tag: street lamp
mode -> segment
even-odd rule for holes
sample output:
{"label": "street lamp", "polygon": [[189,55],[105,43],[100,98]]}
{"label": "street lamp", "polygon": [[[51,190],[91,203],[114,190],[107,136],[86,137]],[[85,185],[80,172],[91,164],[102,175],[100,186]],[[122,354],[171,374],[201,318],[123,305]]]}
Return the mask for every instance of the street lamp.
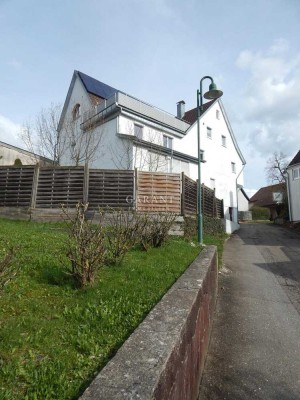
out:
{"label": "street lamp", "polygon": [[221,97],[224,93],[220,90],[218,90],[216,85],[214,82],[212,77],[208,76],[204,76],[200,81],[200,89],[197,90],[197,130],[198,152],[198,243],[203,245],[203,220],[202,216],[201,181],[201,161],[200,138],[200,117],[203,112],[203,103],[202,86],[202,82],[206,79],[210,79],[211,82],[209,86],[209,91],[204,94],[204,98],[211,100],[214,100]]}

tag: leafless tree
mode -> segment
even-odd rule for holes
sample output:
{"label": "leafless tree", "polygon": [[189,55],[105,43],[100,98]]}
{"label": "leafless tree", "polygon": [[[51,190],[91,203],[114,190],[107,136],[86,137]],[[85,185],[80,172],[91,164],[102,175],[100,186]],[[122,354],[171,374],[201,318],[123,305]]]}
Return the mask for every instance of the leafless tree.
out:
{"label": "leafless tree", "polygon": [[271,157],[267,160],[267,164],[265,170],[266,170],[266,174],[267,180],[271,183],[283,183],[285,182],[285,178],[284,173],[288,163],[286,155],[284,153],[275,151]]}
{"label": "leafless tree", "polygon": [[40,161],[38,155],[51,159],[54,164],[59,164],[61,156],[65,149],[65,142],[60,139],[57,129],[61,111],[61,105],[52,103],[49,108],[43,109],[39,112],[34,121],[27,121],[23,124],[22,129],[19,135],[28,150],[36,155],[36,162]]}
{"label": "leafless tree", "polygon": [[82,117],[75,120],[71,117],[66,117],[64,122],[61,136],[66,141],[65,146],[72,162],[76,166],[77,166],[83,163],[89,163],[94,160],[99,155],[98,152],[101,146],[101,143],[104,132],[103,121],[103,117],[97,116],[94,109],[83,112]]}
{"label": "leafless tree", "polygon": [[20,137],[28,150],[34,154],[37,162],[39,162],[39,155],[53,160],[53,164],[60,164],[63,157],[71,161],[71,163],[77,166],[83,163],[89,162],[93,160],[100,145],[102,136],[96,128],[104,122],[100,118],[95,119],[95,112],[94,108],[82,113],[82,115],[75,119],[70,115],[65,116],[62,129],[59,132],[58,127],[62,108],[59,104],[52,104],[48,109],[42,109],[33,121],[26,121],[23,125]]}

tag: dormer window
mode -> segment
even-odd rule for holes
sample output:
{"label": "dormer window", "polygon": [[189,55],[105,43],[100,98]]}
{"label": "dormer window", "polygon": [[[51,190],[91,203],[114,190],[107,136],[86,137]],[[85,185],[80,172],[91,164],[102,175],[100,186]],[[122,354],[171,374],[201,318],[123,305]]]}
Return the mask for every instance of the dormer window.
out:
{"label": "dormer window", "polygon": [[72,117],[74,122],[79,116],[80,114],[80,105],[78,102],[74,107],[72,113]]}

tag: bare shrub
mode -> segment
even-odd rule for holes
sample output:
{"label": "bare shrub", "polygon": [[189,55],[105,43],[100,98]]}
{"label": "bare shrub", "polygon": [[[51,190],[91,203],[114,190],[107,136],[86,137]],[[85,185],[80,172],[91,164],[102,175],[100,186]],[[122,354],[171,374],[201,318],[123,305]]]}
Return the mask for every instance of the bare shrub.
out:
{"label": "bare shrub", "polygon": [[116,265],[121,263],[125,255],[130,249],[136,245],[139,240],[140,236],[144,230],[147,220],[143,216],[129,210],[119,210],[108,208],[104,210],[108,221],[108,226],[105,231],[106,240],[105,262],[108,265]]}
{"label": "bare shrub", "polygon": [[103,264],[105,251],[104,244],[104,230],[101,224],[101,219],[102,215],[100,213],[100,221],[97,225],[92,223],[92,221],[87,220],[86,216],[88,208],[88,204],[84,204],[78,203],[76,206],[75,215],[72,215],[64,206],[62,209],[68,221],[68,238],[66,255],[71,264],[70,268],[67,268],[67,272],[72,276],[79,287],[83,287],[89,284],[93,284],[98,270]]}
{"label": "bare shrub", "polygon": [[2,288],[16,275],[16,271],[13,266],[13,261],[15,254],[16,249],[14,247],[10,246],[6,246],[2,244],[0,248],[0,289],[4,289]]}
{"label": "bare shrub", "polygon": [[163,245],[168,239],[168,233],[170,229],[176,218],[176,214],[172,213],[159,213],[157,214],[149,215],[146,219],[145,226],[141,235],[140,242],[144,250],[147,251],[152,247],[159,247]]}

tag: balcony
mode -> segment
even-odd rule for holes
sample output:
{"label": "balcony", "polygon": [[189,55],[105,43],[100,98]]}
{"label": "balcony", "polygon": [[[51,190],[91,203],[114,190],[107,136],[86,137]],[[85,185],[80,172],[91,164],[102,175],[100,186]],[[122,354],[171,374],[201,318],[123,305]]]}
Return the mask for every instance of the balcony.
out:
{"label": "balcony", "polygon": [[183,134],[190,126],[189,124],[179,119],[173,115],[131,96],[121,92],[117,92],[111,97],[97,105],[95,110],[85,114],[82,124],[82,128],[85,129],[92,124],[96,123],[97,124],[112,112],[121,107],[123,110],[137,115],[141,117],[172,129]]}

